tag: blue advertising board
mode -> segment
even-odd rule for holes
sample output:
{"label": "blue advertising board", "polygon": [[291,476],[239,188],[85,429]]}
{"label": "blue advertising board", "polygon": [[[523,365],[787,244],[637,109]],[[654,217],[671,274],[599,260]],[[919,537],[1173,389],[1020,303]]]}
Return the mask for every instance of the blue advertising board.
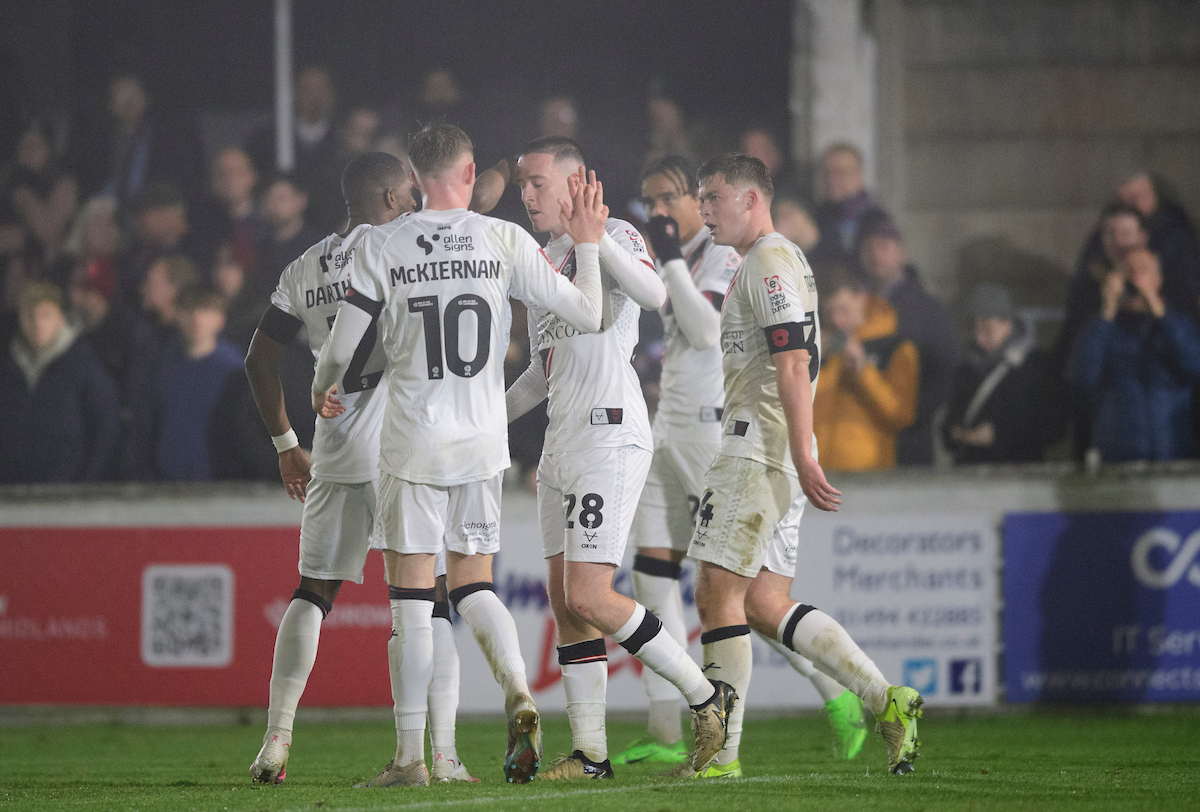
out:
{"label": "blue advertising board", "polygon": [[1200,511],[1180,512],[1010,513],[1004,525],[1004,668],[1008,701],[1123,701],[1140,702],[1200,700]]}

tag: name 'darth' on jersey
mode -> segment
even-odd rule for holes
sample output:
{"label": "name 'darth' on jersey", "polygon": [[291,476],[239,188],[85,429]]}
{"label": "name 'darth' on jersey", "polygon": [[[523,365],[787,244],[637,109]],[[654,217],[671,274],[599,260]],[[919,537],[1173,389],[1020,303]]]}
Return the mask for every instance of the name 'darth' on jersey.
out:
{"label": "name 'darth' on jersey", "polygon": [[500,278],[501,264],[498,260],[446,260],[416,264],[412,267],[389,268],[390,280],[393,287],[402,282],[410,285],[419,282],[427,282],[469,278],[496,279]]}
{"label": "name 'darth' on jersey", "polygon": [[314,289],[306,289],[305,293],[306,301],[306,307],[309,308],[342,300],[345,298],[346,291],[349,290],[350,284],[348,280],[342,280],[329,285],[320,286]]}

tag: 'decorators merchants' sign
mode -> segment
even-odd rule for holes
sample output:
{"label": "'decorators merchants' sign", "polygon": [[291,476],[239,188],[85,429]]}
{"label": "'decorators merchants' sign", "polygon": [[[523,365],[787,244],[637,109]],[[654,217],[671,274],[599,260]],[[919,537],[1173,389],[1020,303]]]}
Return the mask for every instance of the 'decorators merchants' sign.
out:
{"label": "'decorators merchants' sign", "polygon": [[818,607],[839,621],[892,682],[903,682],[919,690],[930,705],[967,705],[992,703],[995,699],[996,585],[997,539],[989,514],[877,514],[855,517],[809,511],[802,524],[799,563],[792,597]]}

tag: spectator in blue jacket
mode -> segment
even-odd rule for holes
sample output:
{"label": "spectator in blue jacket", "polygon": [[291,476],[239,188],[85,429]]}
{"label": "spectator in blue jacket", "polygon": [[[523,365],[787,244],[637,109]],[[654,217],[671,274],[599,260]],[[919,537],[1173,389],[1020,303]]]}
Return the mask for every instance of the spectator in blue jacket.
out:
{"label": "spectator in blue jacket", "polygon": [[51,285],[31,282],[23,288],[19,302],[19,333],[0,362],[0,384],[7,401],[6,417],[0,424],[0,482],[68,482],[95,481],[107,478],[117,437],[117,396],[113,384],[86,341],[77,340],[78,332],[65,321],[62,291]]}
{"label": "spectator in blue jacket", "polygon": [[1200,332],[1191,320],[1165,304],[1162,293],[1163,280],[1157,256],[1144,248],[1128,252],[1103,282],[1101,311],[1083,327],[1070,368],[1074,379],[1092,391],[1096,403],[1092,441],[1105,461],[1168,460],[1189,457],[1194,451],[1190,417],[1192,383],[1200,374]]}
{"label": "spectator in blue jacket", "polygon": [[175,305],[182,342],[180,347],[167,351],[152,383],[141,425],[152,446],[146,453],[149,470],[142,473],[156,479],[205,481],[213,479],[213,463],[210,453],[210,426],[220,397],[230,375],[241,375],[244,359],[239,349],[218,337],[225,325],[224,300],[217,291],[201,288],[189,288],[180,293]]}

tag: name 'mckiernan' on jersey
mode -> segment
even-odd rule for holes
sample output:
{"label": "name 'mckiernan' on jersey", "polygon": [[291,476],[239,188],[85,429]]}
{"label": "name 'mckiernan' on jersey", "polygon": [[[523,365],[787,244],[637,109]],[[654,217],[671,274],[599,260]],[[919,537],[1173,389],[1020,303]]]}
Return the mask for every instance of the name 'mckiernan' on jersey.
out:
{"label": "name 'mckiernan' on jersey", "polygon": [[457,279],[500,279],[501,263],[496,260],[446,260],[418,263],[410,267],[389,268],[390,282],[393,287],[400,283],[411,285],[421,282],[447,281]]}

